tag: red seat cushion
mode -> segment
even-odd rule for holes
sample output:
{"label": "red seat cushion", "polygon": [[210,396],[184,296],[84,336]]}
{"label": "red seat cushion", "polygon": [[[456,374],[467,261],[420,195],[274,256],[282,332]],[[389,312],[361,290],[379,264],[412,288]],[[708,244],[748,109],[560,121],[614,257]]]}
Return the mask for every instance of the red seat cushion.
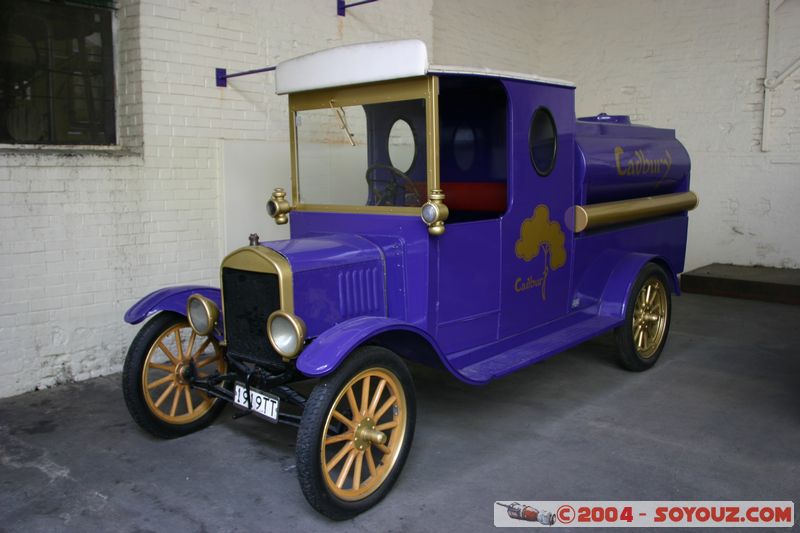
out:
{"label": "red seat cushion", "polygon": [[[450,210],[457,210],[479,212],[495,212],[500,213],[505,212],[507,205],[507,187],[505,182],[446,182],[441,184],[445,194],[445,203]],[[425,188],[425,183],[415,183],[422,198],[427,198],[427,192]]]}

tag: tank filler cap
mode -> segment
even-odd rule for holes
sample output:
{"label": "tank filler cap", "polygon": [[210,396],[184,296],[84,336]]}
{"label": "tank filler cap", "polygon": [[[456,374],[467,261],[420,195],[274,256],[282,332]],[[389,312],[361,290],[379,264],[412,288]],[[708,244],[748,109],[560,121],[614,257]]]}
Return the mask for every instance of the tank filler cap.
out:
{"label": "tank filler cap", "polygon": [[578,118],[579,121],[597,123],[607,123],[627,125],[631,124],[630,116],[626,115],[609,115],[605,113],[599,113],[597,116],[583,117]]}

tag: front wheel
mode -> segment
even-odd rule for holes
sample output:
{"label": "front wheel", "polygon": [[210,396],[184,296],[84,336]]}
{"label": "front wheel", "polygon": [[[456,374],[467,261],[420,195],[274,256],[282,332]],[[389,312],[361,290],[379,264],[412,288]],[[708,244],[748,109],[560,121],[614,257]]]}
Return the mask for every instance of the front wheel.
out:
{"label": "front wheel", "polygon": [[400,474],[412,443],[416,413],[415,393],[410,373],[400,358],[389,350],[374,346],[367,346],[357,350],[332,374],[323,379],[314,389],[306,403],[298,434],[296,451],[298,476],[304,496],[316,510],[335,520],[348,519],[372,507],[386,495]]}
{"label": "front wheel", "polygon": [[213,336],[200,337],[191,328],[186,318],[178,314],[166,312],[156,316],[145,324],[133,340],[124,363],[122,379],[124,399],[131,416],[144,429],[161,438],[179,437],[206,427],[215,419],[224,407],[224,402],[190,386],[191,375],[206,379],[213,372],[226,373],[227,366],[218,342]]}
{"label": "front wheel", "polygon": [[654,366],[661,353],[666,342],[671,316],[671,300],[669,287],[664,269],[653,263],[649,263],[642,268],[632,289],[627,303],[624,324],[615,330],[621,365],[625,368],[633,371],[644,371]]}

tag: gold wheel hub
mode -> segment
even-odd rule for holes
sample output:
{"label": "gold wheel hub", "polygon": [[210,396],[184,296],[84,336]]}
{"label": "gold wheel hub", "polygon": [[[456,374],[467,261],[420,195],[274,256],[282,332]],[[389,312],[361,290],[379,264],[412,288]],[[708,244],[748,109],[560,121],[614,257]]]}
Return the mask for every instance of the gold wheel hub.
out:
{"label": "gold wheel hub", "polygon": [[175,383],[181,385],[188,384],[188,379],[190,371],[190,365],[187,363],[181,363],[175,366],[174,377]]}
{"label": "gold wheel hub", "polygon": [[193,371],[200,378],[206,378],[213,370],[223,374],[228,369],[218,343],[213,337],[200,337],[194,333],[185,321],[169,327],[155,340],[145,359],[141,376],[143,397],[148,408],[153,415],[164,422],[178,425],[190,423],[202,417],[213,407],[217,400],[201,391],[191,388],[189,378]]}
{"label": "gold wheel hub", "polygon": [[644,283],[637,296],[633,317],[633,342],[638,355],[643,358],[652,357],[658,350],[664,337],[668,312],[666,287],[657,277],[651,277]]}
{"label": "gold wheel hub", "polygon": [[354,447],[358,450],[364,450],[369,447],[372,443],[379,444],[385,444],[387,437],[383,432],[375,429],[376,424],[371,418],[366,417],[359,422],[354,431],[353,439]]}
{"label": "gold wheel hub", "polygon": [[361,500],[379,488],[392,471],[405,442],[406,430],[406,405],[405,394],[398,378],[391,372],[381,367],[360,372],[345,385],[333,403],[322,432],[320,460],[324,482],[328,490],[337,498],[347,501]]}

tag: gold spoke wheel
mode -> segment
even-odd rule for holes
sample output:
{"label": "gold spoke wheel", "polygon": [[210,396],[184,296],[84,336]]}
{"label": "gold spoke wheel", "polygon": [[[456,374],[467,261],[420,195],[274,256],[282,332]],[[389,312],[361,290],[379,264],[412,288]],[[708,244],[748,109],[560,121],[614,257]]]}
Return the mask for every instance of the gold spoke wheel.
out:
{"label": "gold spoke wheel", "polygon": [[416,415],[416,396],[411,373],[397,354],[381,346],[365,345],[356,349],[333,371],[318,382],[306,401],[297,436],[296,459],[298,479],[305,498],[319,512],[335,520],[348,519],[374,506],[388,493],[401,474],[413,440]]}
{"label": "gold spoke wheel", "polygon": [[638,355],[645,359],[652,357],[660,347],[665,333],[668,315],[667,289],[658,277],[650,277],[642,286],[637,296],[634,309],[632,326],[634,346]]}
{"label": "gold spoke wheel", "polygon": [[191,388],[187,380],[192,364],[198,377],[206,377],[215,371],[225,373],[226,365],[218,342],[212,337],[198,339],[198,335],[192,330],[186,322],[179,322],[164,330],[152,344],[145,358],[141,373],[141,380],[143,397],[150,412],[159,419],[170,424],[182,425],[196,421],[208,413],[214,406],[217,400],[200,391]]}
{"label": "gold spoke wheel", "polygon": [[619,362],[626,369],[637,372],[644,371],[653,367],[659,359],[667,340],[671,316],[671,276],[668,270],[652,261],[644,265],[638,274],[631,290],[626,299],[625,318],[621,325],[615,329],[615,336],[619,354]]}
{"label": "gold spoke wheel", "polygon": [[371,368],[359,372],[343,388],[335,399],[325,422],[322,437],[320,457],[324,482],[329,491],[339,499],[347,501],[361,500],[379,488],[389,475],[397,460],[405,440],[407,410],[405,394],[398,378],[393,372],[382,368]]}

